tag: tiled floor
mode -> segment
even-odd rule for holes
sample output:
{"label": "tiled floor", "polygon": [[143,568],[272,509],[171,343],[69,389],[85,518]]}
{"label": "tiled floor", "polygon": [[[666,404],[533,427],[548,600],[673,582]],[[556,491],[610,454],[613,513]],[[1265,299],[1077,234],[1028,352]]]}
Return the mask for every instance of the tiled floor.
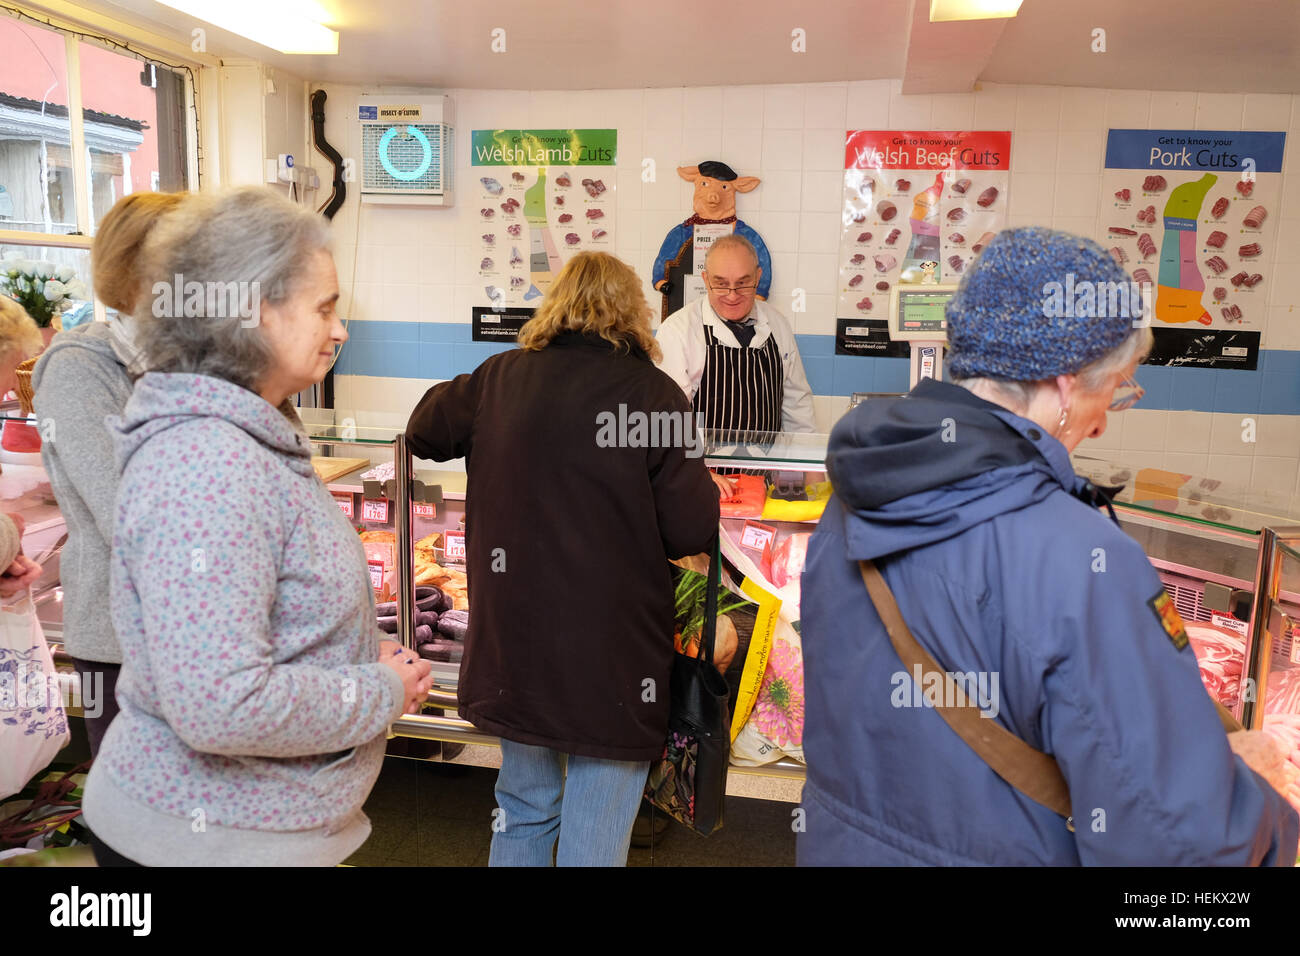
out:
{"label": "tiled floor", "polygon": [[[346,863],[361,866],[484,866],[488,861],[496,770],[482,767],[389,757],[365,807],[373,827],[372,837]],[[732,796],[727,798],[725,828],[706,839],[675,825],[654,850],[654,866],[786,866],[794,864],[795,844],[790,803]],[[631,850],[628,865],[650,866],[650,850]]]}

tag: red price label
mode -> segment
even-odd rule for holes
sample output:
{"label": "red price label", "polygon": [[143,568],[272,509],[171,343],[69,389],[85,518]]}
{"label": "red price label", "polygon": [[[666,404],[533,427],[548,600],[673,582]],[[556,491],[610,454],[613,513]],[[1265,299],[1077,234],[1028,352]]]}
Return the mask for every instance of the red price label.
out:
{"label": "red price label", "polygon": [[344,515],[349,519],[354,518],[354,507],[351,495],[346,496],[334,496],[337,504]]}
{"label": "red price label", "polygon": [[413,508],[413,516],[432,519],[435,518],[435,505],[432,503],[414,503]]}
{"label": "red price label", "polygon": [[770,546],[776,535],[777,528],[751,521],[746,521],[743,527],[740,542],[742,547],[759,552],[763,552]]}
{"label": "red price label", "polygon": [[383,590],[384,568],[382,561],[369,561],[368,566],[372,588],[378,592]]}
{"label": "red price label", "polygon": [[444,558],[448,561],[464,561],[466,556],[464,532],[448,530],[444,534]]}
{"label": "red price label", "polygon": [[388,517],[388,499],[364,499],[362,516],[364,521],[386,522]]}

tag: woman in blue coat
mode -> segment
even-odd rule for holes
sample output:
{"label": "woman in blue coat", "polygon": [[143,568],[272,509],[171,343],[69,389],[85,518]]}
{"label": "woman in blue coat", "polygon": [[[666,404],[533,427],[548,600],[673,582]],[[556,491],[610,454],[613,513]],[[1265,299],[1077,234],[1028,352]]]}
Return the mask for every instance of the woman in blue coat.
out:
{"label": "woman in blue coat", "polygon": [[[827,464],[836,492],[810,545],[802,584],[808,778],[803,795],[807,826],[797,841],[802,865],[1289,865],[1295,862],[1300,823],[1294,810],[1231,750],[1180,622],[1144,552],[1098,506],[1097,492],[1072,472],[1069,454],[1081,440],[1104,432],[1107,411],[1127,408],[1141,394],[1132,377],[1151,340],[1124,296],[1130,280],[1097,243],[1048,229],[1004,230],[987,246],[948,307],[951,383],[923,381],[904,398],[863,403],[838,423],[831,436]],[[866,592],[857,563],[874,560],[916,639],[945,672],[966,674],[982,716],[1056,759],[1068,786],[1074,825],[1003,781],[945,722],[905,671]]]}

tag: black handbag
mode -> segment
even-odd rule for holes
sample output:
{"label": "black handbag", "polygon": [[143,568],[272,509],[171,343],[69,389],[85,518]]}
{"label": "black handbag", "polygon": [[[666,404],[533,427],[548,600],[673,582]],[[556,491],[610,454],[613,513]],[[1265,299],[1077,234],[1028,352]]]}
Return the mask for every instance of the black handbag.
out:
{"label": "black handbag", "polygon": [[652,763],[645,791],[646,800],[690,829],[706,836],[721,828],[730,750],[729,688],[713,662],[717,620],[718,592],[721,561],[719,542],[715,539],[708,575],[703,626],[698,656],[693,658],[681,653],[675,653],[670,683],[670,711],[668,732],[662,757]]}

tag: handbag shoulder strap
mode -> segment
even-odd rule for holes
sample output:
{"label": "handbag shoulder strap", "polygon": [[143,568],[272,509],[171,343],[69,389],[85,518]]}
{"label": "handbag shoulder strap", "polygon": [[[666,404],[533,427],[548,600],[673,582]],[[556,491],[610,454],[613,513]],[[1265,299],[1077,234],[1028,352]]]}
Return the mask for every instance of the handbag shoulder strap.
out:
{"label": "handbag shoulder strap", "polygon": [[[942,671],[931,656],[917,641],[906,624],[890,589],[872,561],[859,561],[861,576],[895,650],[909,674],[921,673],[928,687],[937,679],[942,681],[944,694],[934,707],[947,724],[1005,781],[1030,799],[1070,820],[1072,816],[1068,785],[1055,759],[1031,746],[989,718],[981,717],[978,709],[968,701],[964,691],[951,675]],[[956,706],[945,706],[945,700],[953,700]]]}

